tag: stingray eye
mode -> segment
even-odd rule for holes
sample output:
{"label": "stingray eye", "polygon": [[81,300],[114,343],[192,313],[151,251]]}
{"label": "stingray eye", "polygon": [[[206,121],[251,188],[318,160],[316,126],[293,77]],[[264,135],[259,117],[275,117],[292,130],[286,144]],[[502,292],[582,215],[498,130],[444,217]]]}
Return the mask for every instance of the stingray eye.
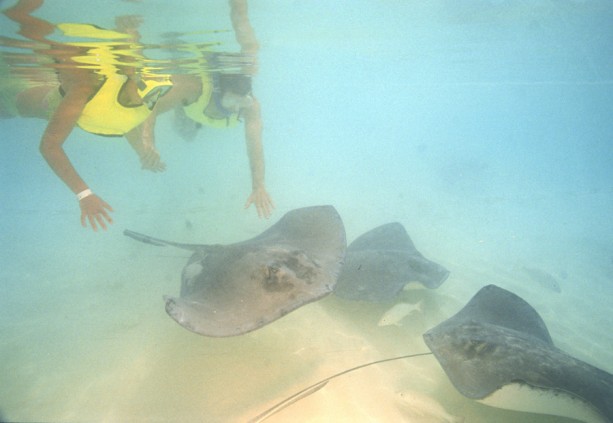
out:
{"label": "stingray eye", "polygon": [[467,346],[467,356],[471,358],[478,357],[482,356],[489,353],[493,350],[493,345],[489,343],[479,340],[472,339]]}
{"label": "stingray eye", "polygon": [[263,270],[264,272],[264,277],[267,279],[273,278],[277,272],[278,272],[279,268],[275,266],[273,266],[267,265],[269,266],[265,266]]}

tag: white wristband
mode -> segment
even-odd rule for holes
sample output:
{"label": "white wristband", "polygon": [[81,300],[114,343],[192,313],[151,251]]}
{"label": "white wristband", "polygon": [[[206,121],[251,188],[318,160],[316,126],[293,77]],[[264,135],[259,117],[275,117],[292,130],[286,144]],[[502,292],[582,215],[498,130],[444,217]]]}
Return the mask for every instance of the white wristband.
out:
{"label": "white wristband", "polygon": [[88,188],[76,194],[78,201],[80,201],[85,198],[89,196],[93,195],[93,192]]}

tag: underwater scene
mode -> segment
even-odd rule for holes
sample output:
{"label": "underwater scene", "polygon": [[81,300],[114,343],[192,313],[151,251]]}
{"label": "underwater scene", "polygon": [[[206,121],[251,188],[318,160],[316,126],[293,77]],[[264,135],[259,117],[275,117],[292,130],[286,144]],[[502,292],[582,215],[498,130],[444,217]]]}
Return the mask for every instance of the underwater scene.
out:
{"label": "underwater scene", "polygon": [[0,422],[471,422],[613,422],[613,17],[613,3],[607,0],[218,0],[170,2],[158,0],[0,0],[0,131],[2,135],[0,231]]}

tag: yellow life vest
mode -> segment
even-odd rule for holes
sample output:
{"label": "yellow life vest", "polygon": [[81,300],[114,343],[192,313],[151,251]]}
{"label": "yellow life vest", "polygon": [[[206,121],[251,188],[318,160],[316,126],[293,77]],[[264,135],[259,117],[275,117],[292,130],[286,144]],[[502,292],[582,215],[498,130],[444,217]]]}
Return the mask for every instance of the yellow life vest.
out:
{"label": "yellow life vest", "polygon": [[128,39],[132,37],[132,35],[99,27],[92,24],[70,23],[60,23],[55,26],[66,36],[76,38],[86,38],[110,40],[115,40]]}
{"label": "yellow life vest", "polygon": [[118,96],[122,88],[129,79],[124,75],[114,74],[106,77],[101,87],[85,106],[77,122],[78,126],[91,133],[112,136],[123,135],[142,123],[149,115],[158,98],[163,94],[163,88],[171,86],[170,80],[157,81],[153,80],[146,80],[146,89],[139,89],[138,93],[144,100],[142,104],[131,107],[120,104],[118,100]]}
{"label": "yellow life vest", "polygon": [[213,94],[214,85],[211,76],[203,73],[200,76],[202,83],[202,90],[201,94],[195,102],[183,107],[185,113],[191,120],[211,127],[220,128],[232,127],[237,125],[240,122],[238,114],[234,113],[222,118],[214,118],[205,114],[205,110],[208,105],[213,99]]}
{"label": "yellow life vest", "polygon": [[[56,25],[66,36],[86,38],[101,39],[106,41],[85,41],[69,42],[65,44],[84,48],[85,55],[70,58],[83,68],[91,69],[101,76],[102,84],[98,90],[85,106],[77,122],[78,126],[87,131],[96,134],[112,136],[118,136],[123,135],[142,123],[149,115],[158,99],[172,84],[169,76],[143,74],[141,81],[145,88],[138,88],[138,94],[143,100],[142,104],[131,106],[122,105],[118,100],[121,91],[128,80],[128,76],[118,73],[119,66],[124,65],[120,60],[121,55],[135,58],[136,62],[130,65],[138,65],[139,57],[136,53],[137,48],[131,50],[125,48],[127,39],[130,35],[97,27],[93,25],[64,23]],[[122,48],[120,56],[117,49]]]}

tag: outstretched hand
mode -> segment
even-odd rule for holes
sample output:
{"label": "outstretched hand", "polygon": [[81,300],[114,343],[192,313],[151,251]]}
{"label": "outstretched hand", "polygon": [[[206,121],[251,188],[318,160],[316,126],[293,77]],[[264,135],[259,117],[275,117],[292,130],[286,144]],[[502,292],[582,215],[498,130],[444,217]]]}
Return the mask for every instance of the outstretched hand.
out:
{"label": "outstretched hand", "polygon": [[253,190],[251,194],[248,198],[245,204],[245,208],[250,207],[251,203],[255,205],[259,218],[269,218],[275,206],[265,188],[259,188]]}
{"label": "outstretched hand", "polygon": [[162,172],[166,170],[166,164],[161,160],[159,152],[155,148],[151,147],[145,150],[140,156],[141,168],[145,170],[149,170],[153,172]]}
{"label": "outstretched hand", "polygon": [[113,210],[111,206],[94,194],[80,200],[79,203],[81,210],[81,223],[83,227],[87,227],[88,221],[94,231],[98,231],[98,225],[105,231],[107,228],[107,223],[112,225],[113,221],[108,212],[112,212]]}

